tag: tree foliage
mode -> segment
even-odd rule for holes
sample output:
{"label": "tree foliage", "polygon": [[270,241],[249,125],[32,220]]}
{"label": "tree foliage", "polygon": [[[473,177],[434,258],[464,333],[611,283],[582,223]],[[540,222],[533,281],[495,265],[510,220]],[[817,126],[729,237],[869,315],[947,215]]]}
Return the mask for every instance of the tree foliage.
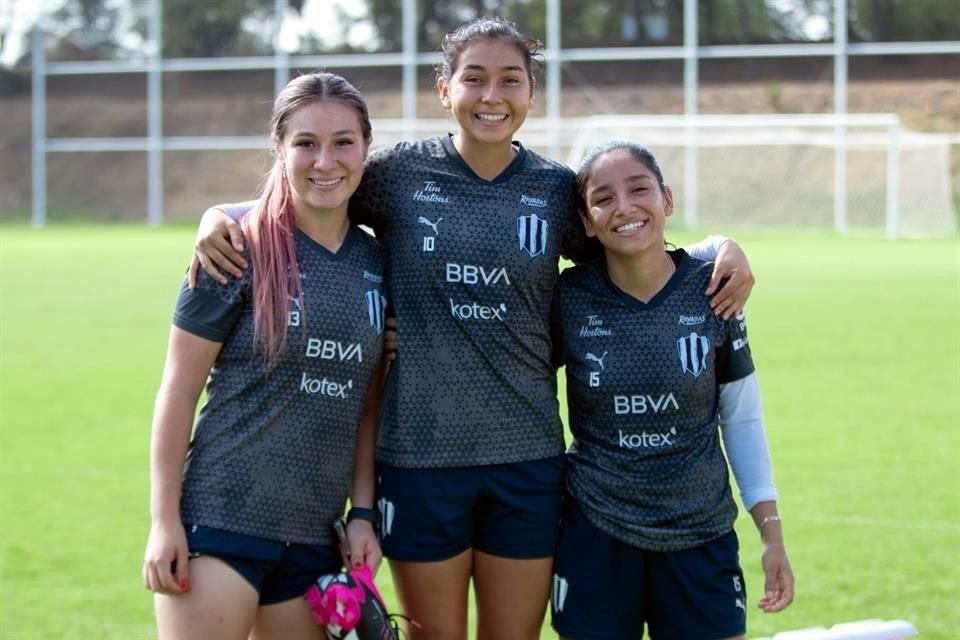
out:
{"label": "tree foliage", "polygon": [[51,20],[58,27],[55,31],[56,37],[52,57],[75,60],[112,58],[118,48],[116,33],[121,29],[121,20],[123,16],[123,7],[102,2],[98,0],[72,0],[66,3],[51,16]]}
{"label": "tree foliage", "polygon": [[165,57],[207,57],[241,55],[264,55],[272,53],[272,43],[259,41],[241,28],[243,21],[249,18],[263,22],[267,33],[271,29],[273,0],[231,0],[227,2],[208,3],[191,0],[163,0],[163,52]]}
{"label": "tree foliage", "polygon": [[955,2],[943,0],[850,0],[849,16],[850,40],[879,42],[898,41],[960,41],[960,13]]}
{"label": "tree foliage", "polygon": [[[195,0],[163,0],[163,56],[168,57],[195,57],[245,55],[270,55],[274,0],[222,0],[214,3]],[[701,44],[774,43],[832,38],[833,0],[699,0],[699,40]],[[684,31],[683,0],[561,0],[563,47],[681,45]],[[54,40],[53,57],[60,59],[103,59],[137,54],[130,50],[146,42],[146,4],[140,0],[67,0],[62,7],[46,17],[48,34]],[[956,9],[956,0],[841,0],[849,3],[849,38],[858,41],[960,40],[960,13]],[[516,22],[522,31],[543,39],[546,34],[546,0],[418,0],[417,42],[419,51],[436,50],[444,34],[476,16],[498,14]],[[359,20],[370,20],[377,41],[372,45],[354,47],[358,50],[400,51],[402,47],[402,2],[398,0],[356,0],[367,4],[366,17],[358,19],[338,10],[330,16],[344,34]],[[829,28],[819,36],[813,36],[804,28],[811,16]],[[315,53],[323,46],[314,36],[302,37],[303,49]],[[291,10],[300,14],[307,0],[288,0]],[[339,50],[352,50],[351,45],[342,45]]]}

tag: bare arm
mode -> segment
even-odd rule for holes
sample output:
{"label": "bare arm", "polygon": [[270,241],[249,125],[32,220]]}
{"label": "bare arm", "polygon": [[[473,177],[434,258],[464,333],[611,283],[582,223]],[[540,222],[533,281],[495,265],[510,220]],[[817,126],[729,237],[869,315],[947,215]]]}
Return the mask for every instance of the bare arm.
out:
{"label": "bare arm", "polygon": [[151,528],[143,565],[143,578],[145,586],[153,591],[177,595],[189,590],[189,575],[186,537],[180,514],[183,466],[190,439],[196,405],[210,370],[221,347],[221,343],[206,340],[176,327],[171,327],[166,361],[162,380],[155,404],[151,440],[151,489],[150,496]]}
{"label": "bare arm", "polygon": [[685,248],[689,254],[700,259],[715,261],[713,274],[705,294],[712,297],[710,305],[716,315],[721,316],[726,320],[733,316],[742,312],[755,283],[755,278],[744,251],[734,240],[720,236],[710,236],[704,240]]}
{"label": "bare arm", "polygon": [[[367,509],[375,509],[375,479],[374,464],[380,407],[380,400],[384,380],[389,367],[385,359],[373,373],[369,384],[363,413],[359,424],[352,480],[350,501],[352,506]],[[354,519],[347,524],[347,532],[350,545],[350,561],[354,569],[365,564],[371,567],[373,573],[377,571],[382,558],[373,523],[360,519]]]}
{"label": "bare arm", "polygon": [[751,515],[760,532],[763,548],[761,560],[765,578],[764,593],[758,605],[765,613],[780,612],[793,602],[795,580],[785,548],[780,520],[777,514],[777,501],[758,502],[750,511]]}
{"label": "bare arm", "polygon": [[781,523],[777,514],[777,492],[774,484],[769,450],[765,434],[759,390],[756,374],[752,373],[744,378],[720,386],[720,421],[724,447],[745,506],[749,510],[760,533],[763,544],[761,561],[765,579],[764,594],[757,605],[767,613],[781,611],[791,604],[794,596],[794,578],[783,540]]}
{"label": "bare arm", "polygon": [[227,278],[223,272],[240,279],[247,264],[241,253],[244,248],[244,236],[237,220],[257,203],[253,201],[231,205],[217,205],[206,210],[201,219],[196,238],[193,257],[188,272],[188,284],[191,289],[195,289],[197,272],[201,267],[215,280],[221,284],[226,284]]}

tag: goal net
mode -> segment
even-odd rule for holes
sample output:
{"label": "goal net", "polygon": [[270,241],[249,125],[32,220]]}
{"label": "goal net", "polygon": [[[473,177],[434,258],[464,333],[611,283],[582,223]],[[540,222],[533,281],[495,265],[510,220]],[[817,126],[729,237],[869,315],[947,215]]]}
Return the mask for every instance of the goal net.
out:
{"label": "goal net", "polygon": [[658,116],[599,116],[566,123],[558,139],[567,139],[566,161],[575,168],[589,148],[616,138],[642,143],[657,156],[666,180],[674,190],[678,216],[689,226],[783,230],[835,230],[842,233],[883,233],[892,238],[951,235],[958,232],[950,179],[950,142],[948,137],[905,131],[894,114],[823,115]]}
{"label": "goal net", "polygon": [[[950,137],[943,135],[912,132],[903,128],[894,114],[755,114],[747,115],[657,116],[608,115],[583,118],[529,119],[517,135],[526,146],[576,168],[591,147],[619,138],[642,144],[654,152],[675,195],[676,215],[687,227],[771,230],[833,230],[840,233],[883,234],[890,238],[951,236],[958,232],[951,182]],[[386,120],[375,122],[377,146],[447,132],[453,127],[449,121],[423,119],[414,121]]]}

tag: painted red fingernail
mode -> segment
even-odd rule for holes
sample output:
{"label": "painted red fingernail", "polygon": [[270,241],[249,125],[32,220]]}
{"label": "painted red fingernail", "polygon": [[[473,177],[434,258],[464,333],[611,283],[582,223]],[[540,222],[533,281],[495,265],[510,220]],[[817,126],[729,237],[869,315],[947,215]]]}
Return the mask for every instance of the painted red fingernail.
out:
{"label": "painted red fingernail", "polygon": [[189,590],[190,588],[190,583],[188,579],[182,579],[180,583],[181,588],[185,590]]}

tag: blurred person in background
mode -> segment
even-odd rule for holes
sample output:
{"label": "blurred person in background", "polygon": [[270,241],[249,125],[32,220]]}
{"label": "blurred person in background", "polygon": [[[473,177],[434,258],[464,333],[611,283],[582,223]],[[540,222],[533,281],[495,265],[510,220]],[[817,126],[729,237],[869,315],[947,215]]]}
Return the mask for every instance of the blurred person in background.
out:
{"label": "blurred person in background", "polygon": [[[481,640],[531,640],[539,637],[548,599],[564,482],[564,438],[557,397],[556,372],[551,359],[550,309],[566,227],[574,221],[574,173],[569,168],[529,150],[513,138],[531,110],[541,46],[501,18],[478,18],[445,36],[436,78],[439,98],[456,123],[455,133],[379,149],[367,162],[363,182],[349,205],[351,221],[370,226],[384,245],[391,298],[403,344],[387,378],[377,449],[377,502],[380,512],[380,541],[389,562],[402,609],[421,626],[408,629],[413,640],[466,640],[468,592],[472,580],[477,606],[477,637]],[[200,225],[194,263],[222,282],[242,272],[244,236],[235,219],[254,204],[244,203],[207,210]],[[740,311],[754,282],[745,256],[733,242],[711,237],[695,250],[718,261],[715,276],[705,288],[716,313],[728,316]]]}
{"label": "blurred person in background", "polygon": [[[258,204],[240,221],[247,241],[247,265],[239,279],[221,284],[201,273],[195,289],[183,285],[175,309],[162,381],[155,404],[151,445],[151,526],[143,567],[144,586],[154,592],[158,636],[165,639],[326,638],[323,628],[315,623],[303,594],[320,575],[337,572],[344,562],[331,525],[342,515],[349,495],[352,506],[346,531],[353,565],[377,567],[382,557],[375,533],[373,454],[382,369],[385,296],[382,253],[376,240],[347,219],[347,204],[360,181],[372,134],[367,108],[361,94],[340,75],[314,72],[291,80],[275,100],[270,129],[276,158]],[[208,398],[194,424],[194,412],[205,383]]]}
{"label": "blurred person in background", "polygon": [[[742,313],[726,320],[713,314],[702,293],[711,279],[712,265],[664,244],[665,221],[673,213],[673,196],[652,153],[635,143],[619,141],[600,146],[587,155],[576,176],[582,225],[569,244],[576,266],[561,273],[555,299],[554,343],[559,363],[566,367],[568,409],[573,442],[569,451],[564,507],[552,592],[553,626],[563,639],[633,640],[642,637],[645,624],[651,638],[717,639],[745,637],[747,599],[734,524],[737,513],[728,475],[728,456],[745,508],[749,510],[762,538],[765,584],[759,607],[766,612],[781,611],[794,599],[794,576],[785,550],[757,380]],[[584,332],[584,326],[603,330]]]}

